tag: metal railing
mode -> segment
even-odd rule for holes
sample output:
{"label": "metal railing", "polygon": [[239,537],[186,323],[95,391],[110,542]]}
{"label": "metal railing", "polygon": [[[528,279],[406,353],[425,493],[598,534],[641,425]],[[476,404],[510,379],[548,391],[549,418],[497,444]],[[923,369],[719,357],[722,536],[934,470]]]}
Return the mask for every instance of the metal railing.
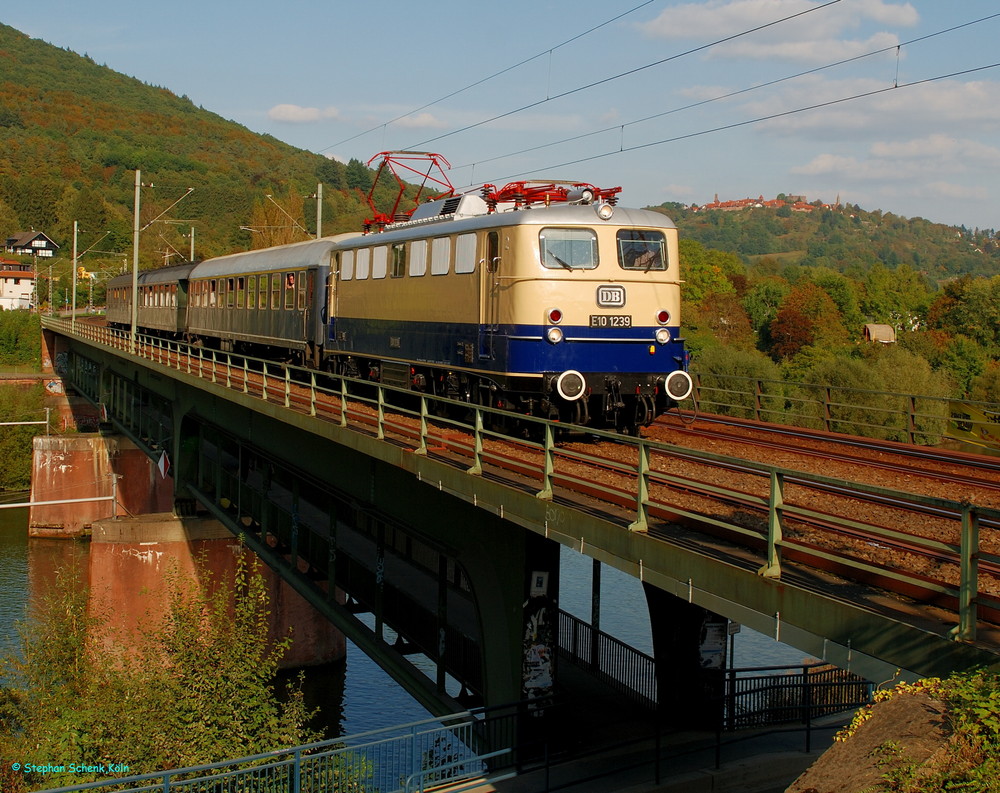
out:
{"label": "metal railing", "polygon": [[362,793],[366,791],[420,793],[433,786],[482,778],[495,781],[513,775],[517,756],[517,722],[522,716],[522,705],[479,709],[261,754],[215,763],[49,789],[39,793],[75,793],[86,790],[95,793]]}
{"label": "metal railing", "polygon": [[913,444],[937,446],[946,438],[1000,449],[1000,405],[995,403],[955,400],[948,397],[903,394],[896,392],[842,387],[701,372],[693,368],[694,398],[700,409],[722,415]]}
{"label": "metal railing", "polygon": [[[514,461],[500,449],[511,440],[490,424],[502,425],[508,413],[361,380],[336,376],[151,337],[141,337],[136,355],[184,373],[333,423],[351,431],[406,444],[417,455],[429,455],[434,448],[447,448],[448,455],[437,458],[476,477],[486,472],[505,478],[512,487],[530,487],[540,500],[552,500],[556,491],[596,490],[609,506],[606,516],[633,531],[652,532],[672,521],[707,527],[760,554],[759,574],[780,579],[783,558],[791,554],[808,564],[834,566],[841,575],[868,583],[874,580],[935,601],[957,615],[954,637],[974,641],[979,617],[1000,624],[1000,599],[986,593],[980,583],[980,566],[1000,567],[1000,557],[982,550],[979,540],[979,524],[1000,525],[1000,510],[959,501],[908,493],[772,466],[588,428],[587,434],[603,442],[592,452],[556,445],[558,424],[527,416],[517,418],[537,440],[518,441],[529,453]],[[947,526],[948,541],[925,538],[813,509],[814,502],[828,500],[831,493],[850,493],[851,497],[892,504],[895,510],[933,514]],[[702,467],[738,473],[745,484],[727,487],[675,472],[679,459]],[[128,347],[128,338],[106,328],[79,323],[77,335],[118,350]],[[730,516],[715,507],[711,516],[684,507],[688,500],[676,500],[677,492],[698,494],[734,509]],[[898,548],[906,542],[908,551],[934,559],[934,577],[910,570]],[[575,545],[579,539],[555,521],[546,521],[547,536]],[[869,546],[861,557],[843,537],[862,533]],[[604,442],[628,448],[614,459],[598,453]],[[45,326],[70,334],[69,322],[45,319]],[[586,476],[596,465],[605,472],[599,485]],[[810,536],[799,535],[797,526],[807,526]],[[100,393],[87,393],[86,381],[82,390],[99,402]],[[467,440],[455,437],[457,428]],[[781,633],[776,617],[775,636]]]}
{"label": "metal railing", "polygon": [[[723,711],[723,728],[733,730],[799,722],[807,725],[813,720],[827,715],[856,709],[869,702],[874,687],[872,683],[853,673],[819,662],[811,664],[736,668],[724,670]],[[653,657],[593,627],[579,618],[559,610],[559,648],[569,660],[588,671],[610,687],[641,705],[652,709],[658,705],[656,665]]]}

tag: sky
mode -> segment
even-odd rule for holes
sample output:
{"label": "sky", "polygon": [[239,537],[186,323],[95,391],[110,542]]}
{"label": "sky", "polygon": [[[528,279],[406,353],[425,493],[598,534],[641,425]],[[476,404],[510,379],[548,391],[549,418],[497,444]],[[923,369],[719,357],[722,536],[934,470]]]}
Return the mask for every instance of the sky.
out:
{"label": "sky", "polygon": [[1000,228],[1000,7],[995,0],[722,0],[683,3],[672,0],[506,0],[502,2],[313,0],[143,3],[120,0],[33,0],[0,11],[0,22],[154,86],[163,87],[251,130],[330,157],[367,161],[386,149],[438,152],[451,166],[448,175],[457,188],[525,179],[583,181],[604,188],[620,186],[622,205],[694,204],[782,193],[973,228]]}

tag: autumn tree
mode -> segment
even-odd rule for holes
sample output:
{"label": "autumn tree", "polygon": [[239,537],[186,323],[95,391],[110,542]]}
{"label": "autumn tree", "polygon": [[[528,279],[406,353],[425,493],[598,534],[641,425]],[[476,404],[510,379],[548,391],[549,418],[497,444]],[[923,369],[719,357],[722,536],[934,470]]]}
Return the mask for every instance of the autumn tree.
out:
{"label": "autumn tree", "polygon": [[770,353],[777,360],[790,359],[807,346],[833,347],[847,342],[847,333],[836,305],[827,293],[814,283],[805,283],[794,288],[783,302],[769,328],[772,343]]}

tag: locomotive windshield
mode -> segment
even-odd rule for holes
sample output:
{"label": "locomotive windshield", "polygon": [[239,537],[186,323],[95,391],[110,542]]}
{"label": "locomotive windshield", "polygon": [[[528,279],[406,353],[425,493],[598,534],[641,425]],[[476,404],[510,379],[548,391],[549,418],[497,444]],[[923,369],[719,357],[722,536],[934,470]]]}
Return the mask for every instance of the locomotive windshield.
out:
{"label": "locomotive windshield", "polygon": [[542,228],[539,235],[541,263],[547,268],[552,269],[584,270],[597,268],[599,262],[598,255],[597,238],[595,232],[589,229],[555,228]]}
{"label": "locomotive windshield", "polygon": [[665,270],[667,266],[664,235],[661,231],[630,229],[621,229],[617,233],[619,265],[624,269],[648,271],[653,270]]}

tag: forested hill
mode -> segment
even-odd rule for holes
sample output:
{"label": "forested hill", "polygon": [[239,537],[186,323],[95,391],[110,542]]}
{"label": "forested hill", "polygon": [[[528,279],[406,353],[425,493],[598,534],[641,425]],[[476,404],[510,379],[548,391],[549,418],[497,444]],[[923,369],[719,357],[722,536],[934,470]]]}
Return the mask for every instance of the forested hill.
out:
{"label": "forested hill", "polygon": [[[318,182],[324,183],[323,233],[358,229],[367,212],[364,198],[373,173],[357,160],[346,165],[254,133],[162,88],[148,85],[95,63],[92,59],[55,47],[0,23],[0,232],[6,236],[32,228],[44,231],[66,250],[74,220],[91,233],[85,244],[107,229],[112,233],[98,247],[110,251],[130,250],[135,170],[156,187],[142,189],[143,222],[153,218],[193,186],[194,190],[168,217],[185,220],[196,229],[197,258],[290,240],[272,233],[274,226],[292,226],[265,196],[269,194],[313,233],[317,207],[305,196],[315,193]],[[187,252],[186,226],[158,224],[160,234],[143,235],[143,260],[151,262],[171,246]]]}
{"label": "forested hill", "polygon": [[781,208],[761,207],[732,211],[696,209],[673,203],[654,208],[674,218],[683,237],[695,240],[710,248],[736,253],[753,265],[768,257],[772,266],[797,265],[823,267],[857,276],[866,272],[878,262],[891,270],[904,263],[933,283],[940,283],[965,274],[991,276],[1000,274],[1000,240],[994,230],[969,229],[930,222],[922,218],[907,218],[878,210],[867,211],[856,205],[815,206],[809,211],[792,210],[788,204]]}

